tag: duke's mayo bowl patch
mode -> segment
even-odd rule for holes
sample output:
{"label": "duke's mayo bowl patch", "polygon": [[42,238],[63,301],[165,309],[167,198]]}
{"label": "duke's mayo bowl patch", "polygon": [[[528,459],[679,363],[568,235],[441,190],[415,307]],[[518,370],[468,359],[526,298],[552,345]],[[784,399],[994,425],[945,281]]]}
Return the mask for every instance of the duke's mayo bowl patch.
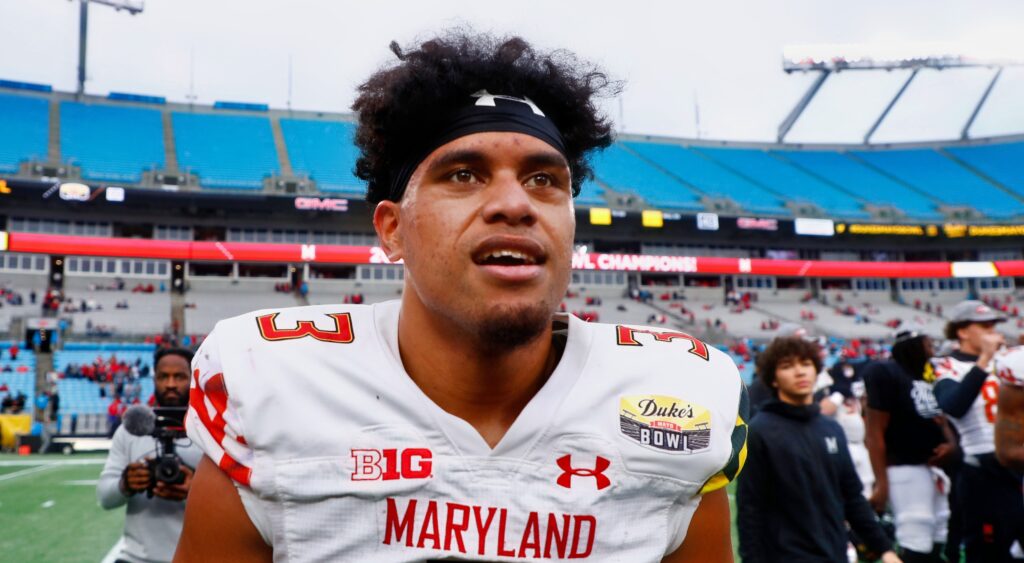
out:
{"label": "duke's mayo bowl patch", "polygon": [[692,454],[707,450],[710,446],[711,428],[711,415],[707,408],[678,398],[658,395],[633,395],[620,397],[620,430],[623,436],[645,447],[670,453]]}

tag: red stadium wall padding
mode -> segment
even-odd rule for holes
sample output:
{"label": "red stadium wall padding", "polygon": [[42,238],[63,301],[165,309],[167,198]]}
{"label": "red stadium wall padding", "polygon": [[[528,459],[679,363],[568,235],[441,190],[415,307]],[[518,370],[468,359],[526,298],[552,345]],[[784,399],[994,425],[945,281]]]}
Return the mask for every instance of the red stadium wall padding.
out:
{"label": "red stadium wall padding", "polygon": [[[360,246],[283,244],[191,241],[175,241],[21,233],[9,233],[8,252],[201,261],[217,261],[342,264],[390,264],[381,248]],[[750,259],[739,258],[578,253],[573,256],[572,267],[577,270],[618,271],[633,271],[650,273],[707,274],[729,274],[797,277],[913,278],[953,278],[953,262],[880,262]],[[992,272],[1000,276],[1024,276],[1024,260],[990,262]]]}

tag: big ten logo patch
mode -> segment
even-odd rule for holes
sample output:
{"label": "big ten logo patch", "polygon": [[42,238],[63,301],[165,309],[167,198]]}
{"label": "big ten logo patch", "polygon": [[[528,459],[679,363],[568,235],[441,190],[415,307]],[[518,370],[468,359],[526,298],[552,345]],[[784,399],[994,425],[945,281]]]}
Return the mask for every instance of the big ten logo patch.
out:
{"label": "big ten logo patch", "polygon": [[685,333],[674,331],[656,331],[648,329],[636,328],[621,325],[617,325],[616,330],[617,344],[621,346],[644,346],[638,337],[644,335],[656,342],[666,342],[680,341],[690,346],[688,352],[706,361],[709,360],[709,351],[707,345],[699,339]]}
{"label": "big ten logo patch", "polygon": [[320,328],[311,320],[300,320],[296,322],[294,327],[283,327],[278,324],[277,319],[279,313],[266,314],[256,318],[261,337],[269,341],[293,340],[308,337],[324,342],[348,344],[354,342],[354,337],[350,313],[332,313],[324,315],[334,323],[331,328]]}
{"label": "big ten logo patch", "polygon": [[711,428],[711,414],[709,410],[699,405],[672,397],[655,395],[620,396],[620,431],[623,436],[648,448],[673,453],[691,454],[707,450],[710,446]]}
{"label": "big ten logo patch", "polygon": [[354,469],[351,475],[351,481],[367,481],[382,480],[386,481],[402,479],[425,479],[431,477],[433,464],[431,450],[426,448],[386,449],[356,449],[352,448],[351,453]]}

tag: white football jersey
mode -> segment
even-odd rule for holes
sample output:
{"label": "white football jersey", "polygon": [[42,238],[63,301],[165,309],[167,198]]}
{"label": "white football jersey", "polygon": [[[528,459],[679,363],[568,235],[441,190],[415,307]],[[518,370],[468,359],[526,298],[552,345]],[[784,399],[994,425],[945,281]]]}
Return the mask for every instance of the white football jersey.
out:
{"label": "white football jersey", "polygon": [[587,323],[569,315],[554,319],[568,326],[566,346],[558,366],[493,450],[470,424],[435,405],[406,374],[398,352],[399,301],[368,306],[332,305],[258,311],[219,322],[195,356],[187,434],[237,483],[250,489],[268,520],[275,561],[370,561],[587,559],[594,561],[655,562],[680,546],[702,493],[724,487],[739,471],[746,456],[745,389],[729,356],[687,335],[662,329]]}
{"label": "white football jersey", "polygon": [[1024,346],[1016,346],[1001,350],[994,358],[994,372],[1001,382],[1012,385],[1024,387]]}
{"label": "white football jersey", "polygon": [[[998,380],[991,370],[991,366],[978,366],[990,372],[977,397],[963,417],[949,417],[960,435],[960,444],[966,454],[975,455],[994,453],[994,429],[998,392]],[[964,377],[976,364],[972,362],[963,361],[951,356],[934,358],[932,362],[935,375],[935,384],[947,379],[960,383]]]}

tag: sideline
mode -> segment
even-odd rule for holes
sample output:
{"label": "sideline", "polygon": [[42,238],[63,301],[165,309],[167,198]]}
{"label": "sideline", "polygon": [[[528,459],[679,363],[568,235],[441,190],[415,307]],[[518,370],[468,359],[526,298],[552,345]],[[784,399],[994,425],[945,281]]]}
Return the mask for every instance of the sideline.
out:
{"label": "sideline", "polygon": [[102,559],[101,563],[115,563],[117,557],[120,553],[124,545],[124,540],[123,535],[112,547],[108,552],[104,558]]}

